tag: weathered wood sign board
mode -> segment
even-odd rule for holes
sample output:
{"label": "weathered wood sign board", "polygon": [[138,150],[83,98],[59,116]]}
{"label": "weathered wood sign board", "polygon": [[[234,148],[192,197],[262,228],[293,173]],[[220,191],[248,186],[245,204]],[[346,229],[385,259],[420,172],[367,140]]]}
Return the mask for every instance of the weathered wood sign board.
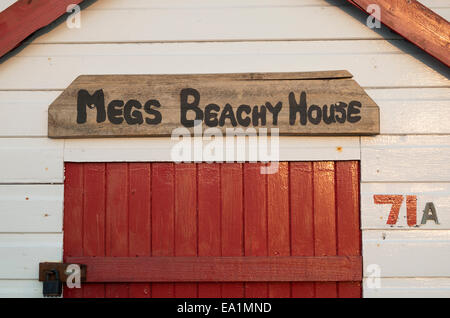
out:
{"label": "weathered wood sign board", "polygon": [[379,108],[375,103],[353,79],[348,71],[327,71],[323,72],[289,73],[210,74],[194,75],[84,75],[77,78],[49,107],[48,134],[50,138],[65,138],[155,136],[170,136],[175,128],[186,127],[193,133],[194,120],[200,120],[203,129],[215,127],[225,132],[226,128],[241,128],[245,131],[249,128],[279,128],[279,135],[371,135],[379,133]]}

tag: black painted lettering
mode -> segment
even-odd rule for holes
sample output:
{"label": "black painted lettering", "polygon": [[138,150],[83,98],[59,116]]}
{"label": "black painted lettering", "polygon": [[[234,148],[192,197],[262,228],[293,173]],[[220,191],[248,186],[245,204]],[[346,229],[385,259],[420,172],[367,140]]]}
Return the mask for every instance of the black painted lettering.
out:
{"label": "black painted lettering", "polygon": [[335,123],[336,122],[335,113],[335,105],[333,104],[331,104],[329,114],[328,111],[328,106],[326,105],[324,105],[322,114],[323,118],[323,121],[327,124]]}
{"label": "black painted lettering", "polygon": [[277,125],[278,119],[278,115],[281,110],[282,106],[282,102],[278,102],[274,107],[270,102],[266,102],[266,104],[265,104],[268,110],[272,113],[273,117],[273,125]]}
{"label": "black painted lettering", "polygon": [[152,118],[146,118],[145,120],[147,124],[151,125],[155,125],[160,124],[162,120],[162,116],[158,109],[153,109],[152,106],[159,108],[161,107],[160,102],[157,100],[150,100],[145,103],[144,108],[145,112],[150,115],[155,116]]}
{"label": "black painted lettering", "polygon": [[[197,90],[190,88],[186,88],[181,90],[180,95],[180,106],[181,110],[180,112],[181,118],[180,120],[182,125],[186,127],[194,127],[194,120],[188,120],[187,115],[188,111],[195,111],[195,120],[203,120],[203,111],[198,107],[200,100],[200,94]],[[187,102],[191,95],[195,100],[191,103]]]}
{"label": "black painted lettering", "polygon": [[[238,107],[236,114],[237,120],[240,126],[247,127],[250,125],[251,121],[250,117],[248,116],[251,112],[251,108],[249,105],[245,105],[243,104]],[[243,114],[244,113],[248,114],[247,115],[244,119]]]}
{"label": "black painted lettering", "polygon": [[132,99],[128,101],[125,105],[124,110],[124,117],[127,124],[132,125],[139,124],[139,125],[143,123],[143,117],[141,112],[137,110],[133,110],[133,108],[139,109],[143,108],[140,102]]}
{"label": "black painted lettering", "polygon": [[342,102],[338,102],[335,106],[335,110],[341,114],[341,116],[336,115],[335,117],[337,122],[340,123],[345,123],[346,119],[346,110],[347,104]]}
{"label": "black painted lettering", "polygon": [[437,224],[440,224],[439,223],[435,206],[434,206],[433,202],[427,202],[423,211],[423,215],[422,217],[421,224],[426,224],[428,220],[434,221],[436,225]]}
{"label": "black painted lettering", "polygon": [[258,106],[254,106],[252,113],[252,119],[253,125],[254,127],[259,126],[259,119],[261,122],[261,126],[265,126],[266,124],[266,107],[262,105],[260,111]]}
{"label": "black painted lettering", "polygon": [[205,107],[205,112],[204,116],[205,124],[209,127],[216,127],[218,124],[218,112],[220,111],[220,107],[218,105],[214,104],[210,104]]}
{"label": "black painted lettering", "polygon": [[113,124],[121,124],[123,121],[123,111],[122,107],[124,106],[124,102],[121,100],[114,100],[109,103],[107,111],[109,121]]}
{"label": "black painted lettering", "polygon": [[98,90],[91,96],[87,90],[82,89],[78,91],[77,102],[77,123],[79,124],[86,123],[87,119],[87,115],[86,108],[87,107],[91,109],[96,108],[97,112],[96,120],[98,124],[99,123],[104,122],[106,119],[105,103],[104,98],[104,94],[102,89]]}
{"label": "black painted lettering", "polygon": [[347,121],[351,123],[355,123],[361,120],[361,116],[357,115],[355,117],[355,114],[360,114],[361,103],[358,101],[351,101],[349,104],[348,108]]}
{"label": "black painted lettering", "polygon": [[306,92],[302,91],[300,97],[300,101],[298,104],[296,101],[295,95],[292,91],[289,95],[289,119],[290,125],[294,125],[296,121],[297,113],[301,114],[300,115],[300,124],[302,125],[306,125],[307,121],[307,111]]}
{"label": "black painted lettering", "polygon": [[219,120],[219,124],[220,126],[224,126],[225,124],[225,120],[228,119],[229,119],[232,126],[235,127],[237,126],[237,122],[231,105],[230,104],[226,104],[222,112]]}
{"label": "black painted lettering", "polygon": [[[315,105],[311,105],[308,110],[308,118],[311,123],[315,125],[317,125],[321,122],[322,118],[322,110],[319,106]],[[315,112],[315,115],[312,114]]]}

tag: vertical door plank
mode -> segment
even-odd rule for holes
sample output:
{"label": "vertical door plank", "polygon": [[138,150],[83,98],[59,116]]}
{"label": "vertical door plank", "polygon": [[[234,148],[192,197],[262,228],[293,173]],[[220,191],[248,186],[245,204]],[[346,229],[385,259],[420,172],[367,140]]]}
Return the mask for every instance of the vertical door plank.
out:
{"label": "vertical door plank", "polygon": [[[272,256],[283,255],[306,256],[361,255],[361,244],[359,210],[359,163],[354,162],[302,162],[280,163],[279,172],[273,175],[261,175],[260,170],[261,164],[185,164],[175,165],[171,163],[107,163],[66,163],[64,203],[64,256],[166,256]],[[234,297],[361,297],[361,282],[263,283],[191,283],[163,284],[159,283],[121,284],[86,284],[80,289],[64,289],[65,297]]]}
{"label": "vertical door plank", "polygon": [[[199,163],[198,166],[198,256],[221,256],[221,209],[220,186],[220,164]],[[198,296],[202,298],[221,298],[221,287],[220,283],[198,283]]]}
{"label": "vertical door plank", "polygon": [[[344,256],[351,255],[361,255],[361,242],[360,227],[359,204],[359,169],[357,161],[345,161],[341,162],[336,162],[336,183],[337,223],[337,243],[338,255]],[[338,282],[338,293],[340,298],[357,298],[361,297],[361,282]]]}
{"label": "vertical door plank", "polygon": [[[243,234],[243,182],[242,164],[236,163],[226,163],[221,166],[221,204],[222,208],[221,223],[221,252],[222,256],[244,256]],[[222,297],[227,298],[244,298],[244,283],[222,283]]]}
{"label": "vertical door plank", "polygon": [[[175,167],[175,256],[197,256],[197,168],[196,164],[176,164]],[[177,283],[175,286],[175,297],[188,298],[193,298],[197,297],[198,287],[196,283]]]}
{"label": "vertical door plank", "polygon": [[[290,256],[290,222],[289,199],[289,166],[288,162],[280,162],[278,172],[274,174],[267,175],[267,207],[268,229],[268,256]],[[291,297],[291,283],[269,283],[269,297],[274,298],[287,298]]]}
{"label": "vertical door plank", "polygon": [[[84,165],[84,198],[83,221],[83,250],[84,256],[105,256],[105,180],[105,163],[88,163]],[[99,283],[97,284],[88,284],[83,287],[83,297],[88,298],[105,297],[105,284]]]}
{"label": "vertical door plank", "polygon": [[[83,173],[83,164],[75,163],[66,163],[65,168],[64,195],[64,218],[63,222],[64,226],[64,239],[63,243],[64,257],[64,262],[66,257],[83,255]],[[64,298],[79,298],[83,296],[82,289],[72,288],[68,288],[64,284]]]}
{"label": "vertical door plank", "polygon": [[[152,228],[151,232],[152,238],[152,256],[175,256],[174,228],[175,172],[173,163],[152,163],[152,176],[151,181],[152,197],[151,207],[152,211],[151,216],[151,222]],[[169,298],[174,297],[174,284],[170,283],[152,283],[152,289],[151,296],[154,298]]]}
{"label": "vertical door plank", "polygon": [[[314,184],[314,223],[315,253],[316,256],[336,256],[336,230],[335,187],[335,171],[334,162],[313,162]],[[315,296],[319,298],[330,298],[337,297],[337,287],[335,282],[317,282],[315,285]]]}
{"label": "vertical door plank", "polygon": [[[263,165],[258,163],[246,163],[244,166],[244,205],[245,211],[244,226],[245,234],[244,238],[245,248],[245,256],[267,256],[267,212],[266,197],[267,175],[260,174],[260,170]],[[268,283],[245,283],[245,297],[251,298],[268,297]]]}
{"label": "vertical door plank", "polygon": [[[290,162],[290,193],[291,215],[291,238],[292,256],[314,256],[314,215],[313,192],[313,168],[311,162]],[[313,282],[296,282],[292,284],[292,297],[297,298],[313,298],[315,295],[315,286]]]}
{"label": "vertical door plank", "polygon": [[[121,257],[128,256],[128,197],[128,163],[107,163],[106,166],[106,256]],[[129,287],[127,283],[110,283],[106,285],[105,291],[108,298],[125,298],[129,297]]]}
{"label": "vertical door plank", "polygon": [[[150,163],[133,163],[129,165],[128,212],[129,210],[129,257],[151,256],[151,168]],[[150,297],[151,287],[150,283],[130,283],[129,288],[130,298],[146,298]]]}

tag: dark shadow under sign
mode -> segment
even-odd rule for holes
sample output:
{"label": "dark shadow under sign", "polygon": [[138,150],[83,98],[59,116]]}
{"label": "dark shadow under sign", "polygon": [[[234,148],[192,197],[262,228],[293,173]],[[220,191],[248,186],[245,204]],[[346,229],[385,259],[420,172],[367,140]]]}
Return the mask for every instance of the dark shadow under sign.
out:
{"label": "dark shadow under sign", "polygon": [[373,135],[379,133],[379,108],[375,103],[353,79],[348,71],[324,71],[322,72],[288,73],[205,74],[191,75],[81,75],[49,106],[48,134],[50,138],[127,137],[140,136],[170,136],[175,128],[186,128],[192,133],[201,126],[202,130],[215,128],[225,133],[226,129],[234,129],[236,133],[252,131],[261,133],[260,128],[274,128],[279,128],[279,135]]}

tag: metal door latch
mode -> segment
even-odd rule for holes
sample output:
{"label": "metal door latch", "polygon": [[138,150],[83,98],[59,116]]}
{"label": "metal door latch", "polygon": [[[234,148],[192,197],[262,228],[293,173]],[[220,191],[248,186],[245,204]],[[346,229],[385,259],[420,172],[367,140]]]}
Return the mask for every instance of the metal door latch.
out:
{"label": "metal door latch", "polygon": [[[62,295],[62,289],[63,283],[67,282],[68,279],[72,273],[67,273],[67,267],[74,264],[60,263],[45,262],[39,264],[39,281],[43,282],[43,293],[44,297],[58,297]],[[86,279],[86,265],[77,264],[80,268],[80,281],[85,283]]]}

